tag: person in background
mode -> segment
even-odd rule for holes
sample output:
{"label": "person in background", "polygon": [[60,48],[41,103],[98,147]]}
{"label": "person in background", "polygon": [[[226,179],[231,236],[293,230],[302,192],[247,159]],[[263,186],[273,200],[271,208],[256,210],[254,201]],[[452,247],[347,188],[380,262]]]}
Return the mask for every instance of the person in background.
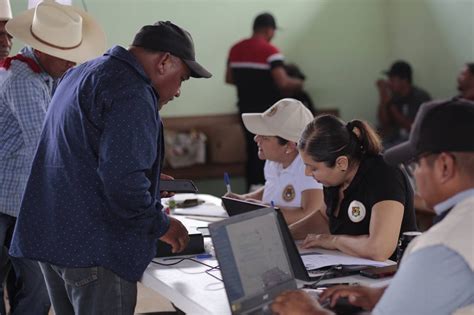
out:
{"label": "person in background", "polygon": [[[301,90],[303,86],[303,80],[289,77],[284,69],[284,58],[278,48],[271,44],[277,28],[275,18],[269,13],[261,13],[255,19],[253,25],[253,33],[251,37],[240,41],[231,47],[228,58],[225,79],[226,83],[236,85],[238,100],[237,105],[240,114],[247,113],[262,113],[285,95],[290,95],[295,91]],[[260,185],[264,183],[264,177],[263,172],[264,162],[258,158],[258,148],[253,139],[254,135],[245,130],[246,146],[247,152],[246,177],[248,189],[255,185]]]}
{"label": "person in background", "polygon": [[180,27],[168,21],[161,21],[141,28],[128,49],[116,46],[108,50],[103,56],[73,68],[64,75],[52,99],[22,203],[10,250],[12,256],[38,260],[45,278],[55,313],[63,315],[134,314],[137,297],[137,284],[144,271],[156,254],[158,239],[171,245],[173,252],[181,252],[187,245],[189,238],[186,228],[176,219],[165,215],[160,200],[160,177],[164,154],[163,125],[158,111],[172,99],[180,96],[182,84],[191,77],[208,78],[212,75],[196,61],[193,41],[190,34]]}
{"label": "person in background", "polygon": [[459,74],[457,78],[459,97],[469,100],[474,101],[474,63],[466,63],[465,65]]}
{"label": "person in background", "polygon": [[[77,63],[100,55],[105,49],[105,36],[100,26],[86,13],[74,7],[61,5],[51,1],[44,1],[35,8],[21,13],[8,21],[5,26],[8,35],[2,37],[8,39],[13,36],[27,44],[18,55],[6,58],[2,64],[7,76],[0,84],[0,230],[2,246],[11,247],[10,243],[19,212],[22,198],[42,129],[44,120],[56,82],[66,71]],[[39,266],[32,256],[28,258],[10,256],[12,267],[8,276],[7,286],[11,314],[48,314],[50,303],[44,279]],[[2,268],[2,283],[8,271]]]}
{"label": "person in background", "polygon": [[[296,239],[304,239],[303,248],[317,247],[341,251],[347,254],[382,261],[390,258],[395,259],[395,251],[399,237],[404,231],[417,231],[413,206],[413,191],[408,179],[400,168],[387,165],[380,154],[382,149],[380,139],[376,133],[366,122],[355,120],[346,123],[332,115],[322,115],[314,119],[304,130],[298,144],[299,151],[306,168],[306,175],[312,176],[324,186],[324,204],[319,210],[289,227]],[[318,229],[322,222],[330,230],[330,234]]]}
{"label": "person in background", "polygon": [[298,152],[297,143],[304,126],[314,118],[311,112],[300,102],[294,99],[287,98],[279,101],[263,113],[248,113],[242,114],[242,119],[247,130],[255,135],[254,139],[258,146],[258,157],[265,161],[265,185],[256,191],[242,195],[231,193],[226,194],[226,196],[244,200],[254,200],[268,204],[273,203],[280,208],[288,224],[294,223],[320,208],[323,202],[322,185],[309,176],[305,176],[305,167]]}
{"label": "person in background", "polygon": [[380,131],[382,135],[384,150],[407,139],[412,123],[421,104],[432,99],[427,92],[413,84],[412,72],[412,68],[408,62],[399,60],[393,63],[389,70],[384,72],[388,77],[388,81],[384,80],[378,80],[376,84],[379,94],[378,119]]}
{"label": "person in background", "polygon": [[[373,315],[386,314],[403,314],[436,315],[452,314],[461,315],[474,314],[474,239],[473,235],[474,213],[474,143],[470,137],[474,132],[474,103],[467,100],[456,99],[445,101],[438,101],[422,105],[413,125],[409,140],[385,152],[385,159],[391,164],[413,161],[415,169],[415,176],[420,194],[437,213],[437,223],[429,230],[412,241],[406,249],[398,270],[388,287],[340,286],[329,288],[320,296],[320,302],[329,298],[333,306],[340,297],[347,297],[350,303],[371,311]],[[324,315],[333,313],[322,308],[318,302],[303,291],[290,291],[276,298],[272,306],[275,315]],[[450,126],[450,128],[439,128],[439,126]]]}
{"label": "person in background", "polygon": [[[462,98],[468,100],[474,101],[474,63],[466,63],[463,68],[460,72],[457,78],[457,87],[459,94],[455,97]],[[419,209],[426,212],[430,213],[434,211],[434,210],[427,206],[426,203],[420,196],[415,188],[415,209]],[[413,178],[411,170],[410,173],[411,178]]]}
{"label": "person in background", "polygon": [[[299,90],[296,90],[291,93],[287,97],[293,98],[299,101],[305,105],[311,112],[313,116],[317,115],[316,107],[311,97],[308,92],[303,89]],[[297,78],[306,81],[306,76],[295,63],[291,63],[284,65],[286,71],[289,77],[293,78]]]}

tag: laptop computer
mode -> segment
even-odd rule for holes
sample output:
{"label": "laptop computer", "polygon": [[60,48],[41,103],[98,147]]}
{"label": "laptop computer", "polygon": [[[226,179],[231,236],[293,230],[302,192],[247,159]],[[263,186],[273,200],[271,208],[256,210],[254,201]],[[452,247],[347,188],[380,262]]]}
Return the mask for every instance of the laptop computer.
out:
{"label": "laptop computer", "polygon": [[360,271],[371,267],[372,266],[360,265],[344,265],[332,266],[316,270],[307,270],[289,229],[281,211],[277,210],[277,216],[279,224],[288,255],[292,266],[295,277],[296,278],[303,281],[318,281],[324,279],[328,279],[347,276],[360,273]]}
{"label": "laptop computer", "polygon": [[278,222],[277,214],[273,208],[265,208],[234,216],[228,219],[210,224],[209,227],[221,273],[232,314],[271,314],[269,306],[273,299],[284,291],[297,288],[289,258],[287,254],[281,231]]}
{"label": "laptop computer", "polygon": [[[223,205],[224,208],[227,212],[229,216],[230,217],[259,209],[265,208],[268,207],[264,204],[249,201],[241,200],[229,197],[223,196],[221,198]],[[274,208],[277,209],[279,208]]]}

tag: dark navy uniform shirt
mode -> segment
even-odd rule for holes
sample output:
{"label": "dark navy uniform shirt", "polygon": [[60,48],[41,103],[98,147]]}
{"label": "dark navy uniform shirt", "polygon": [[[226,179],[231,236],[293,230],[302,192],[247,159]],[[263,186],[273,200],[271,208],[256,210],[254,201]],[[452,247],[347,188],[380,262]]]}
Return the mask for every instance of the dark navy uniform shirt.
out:
{"label": "dark navy uniform shirt", "polygon": [[130,281],[138,281],[155,254],[157,238],[163,235],[169,228],[169,219],[162,211],[159,195],[159,182],[164,150],[161,118],[158,113],[158,97],[142,67],[131,53],[121,47],[115,46],[103,56],[72,69],[66,73],[56,91],[49,108],[20,211],[10,251],[13,256],[24,257],[66,267],[79,267],[102,266]]}
{"label": "dark navy uniform shirt", "polygon": [[[400,234],[406,231],[417,231],[414,209],[413,196],[413,191],[408,179],[405,175],[399,168],[390,166],[385,163],[382,156],[379,155],[375,156],[368,156],[363,159],[355,176],[350,184],[344,192],[344,197],[340,204],[340,208],[337,217],[335,214],[339,199],[339,187],[324,187],[324,197],[327,208],[326,213],[329,219],[330,234],[361,235],[365,235],[369,234],[370,221],[372,208],[376,203],[387,200],[392,200],[397,201],[404,205],[404,212]],[[396,259],[395,252],[390,259]]]}

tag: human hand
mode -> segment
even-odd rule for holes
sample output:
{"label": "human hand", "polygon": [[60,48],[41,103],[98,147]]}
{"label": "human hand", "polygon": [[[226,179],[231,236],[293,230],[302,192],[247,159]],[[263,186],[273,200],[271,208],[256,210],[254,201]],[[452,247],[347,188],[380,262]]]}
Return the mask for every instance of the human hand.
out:
{"label": "human hand", "polygon": [[317,300],[307,293],[301,290],[295,290],[293,291],[288,291],[284,292],[274,299],[273,303],[271,305],[271,309],[273,314],[282,315],[328,315],[333,313],[327,310],[323,309],[320,305]]}
{"label": "human hand", "polygon": [[[160,197],[163,198],[168,198],[173,196],[176,194],[173,192],[161,191],[160,193]],[[163,180],[174,180],[174,177],[171,176],[163,173],[160,174],[160,179]]]}
{"label": "human hand", "polygon": [[389,89],[389,84],[387,80],[381,79],[377,79],[375,83],[377,88],[378,88],[379,91],[385,90]]}
{"label": "human hand", "polygon": [[318,247],[328,249],[337,249],[335,242],[336,240],[336,236],[329,234],[308,234],[305,239],[302,245],[302,248],[307,248]]}
{"label": "human hand", "polygon": [[374,288],[363,286],[341,286],[328,287],[320,296],[320,300],[321,302],[327,299],[330,299],[330,305],[333,307],[336,303],[338,299],[343,297],[347,297],[349,302],[354,305],[358,306],[370,311],[372,310],[380,299],[384,292],[386,288]]}
{"label": "human hand", "polygon": [[381,100],[385,103],[390,99],[391,91],[389,82],[387,80],[379,79],[376,82],[376,86],[378,90]]}
{"label": "human hand", "polygon": [[160,239],[162,241],[172,246],[172,253],[177,253],[183,251],[186,247],[189,241],[189,237],[187,229],[184,226],[180,221],[174,218],[170,217],[170,226],[168,230]]}

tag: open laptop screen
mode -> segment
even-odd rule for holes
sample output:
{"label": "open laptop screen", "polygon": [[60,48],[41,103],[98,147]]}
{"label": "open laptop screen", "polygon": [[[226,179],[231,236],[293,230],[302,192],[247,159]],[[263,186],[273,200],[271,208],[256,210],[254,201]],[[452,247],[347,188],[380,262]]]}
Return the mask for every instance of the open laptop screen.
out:
{"label": "open laptop screen", "polygon": [[288,258],[275,211],[271,208],[267,208],[232,217],[226,220],[214,223],[209,226],[226,291],[233,314],[241,314],[270,302],[273,298],[284,290],[295,289],[296,285],[290,263]]}

